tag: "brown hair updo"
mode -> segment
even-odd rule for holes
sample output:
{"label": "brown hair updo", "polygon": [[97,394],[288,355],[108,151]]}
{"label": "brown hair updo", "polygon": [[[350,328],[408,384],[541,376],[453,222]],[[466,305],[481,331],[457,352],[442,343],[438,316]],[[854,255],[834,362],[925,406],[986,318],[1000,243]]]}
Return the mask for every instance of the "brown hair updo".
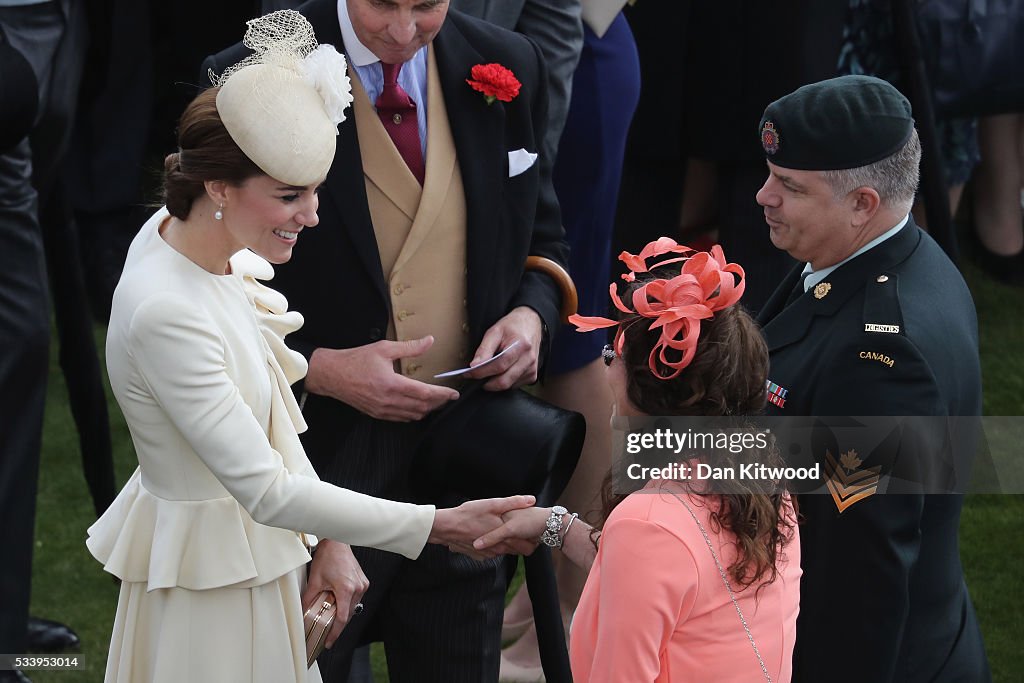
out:
{"label": "brown hair updo", "polygon": [[[714,312],[714,317],[702,320],[696,350],[692,360],[678,376],[668,380],[655,376],[648,362],[661,334],[661,329],[650,330],[651,318],[629,316],[621,321],[619,334],[624,336],[621,360],[625,371],[627,396],[636,408],[651,416],[744,416],[759,414],[765,406],[769,357],[766,344],[755,322],[738,304]],[[723,483],[718,493],[711,494],[719,500],[709,517],[715,531],[727,530],[736,536],[737,559],[727,568],[732,580],[742,588],[757,584],[759,588],[774,581],[778,573],[778,551],[791,540],[795,520],[785,514],[785,496],[778,491],[738,481]],[[722,463],[732,465],[745,461],[756,461],[771,465],[782,464],[776,451],[770,449],[731,456],[735,461]],[[614,493],[610,474],[602,487],[602,523],[626,495]],[[632,293],[650,279],[665,276],[657,270],[628,286],[622,298],[629,301]]]}
{"label": "brown hair updo", "polygon": [[620,333],[624,335],[623,355],[628,399],[639,409],[649,415],[731,416],[757,414],[763,409],[766,401],[765,386],[768,370],[768,350],[763,338],[750,316],[738,305],[715,312],[714,317],[701,321],[700,335],[693,360],[679,376],[669,381],[655,376],[648,364],[650,353],[660,337],[660,329],[648,330],[651,320],[643,318],[623,322]]}
{"label": "brown hair updo", "polygon": [[178,132],[178,142],[179,152],[167,155],[164,164],[163,199],[171,215],[182,220],[187,219],[194,201],[205,193],[205,181],[220,180],[235,186],[239,185],[249,178],[264,172],[244,154],[231,137],[222,122],[216,106],[216,98],[219,88],[213,87],[202,92],[187,106],[179,121]]}

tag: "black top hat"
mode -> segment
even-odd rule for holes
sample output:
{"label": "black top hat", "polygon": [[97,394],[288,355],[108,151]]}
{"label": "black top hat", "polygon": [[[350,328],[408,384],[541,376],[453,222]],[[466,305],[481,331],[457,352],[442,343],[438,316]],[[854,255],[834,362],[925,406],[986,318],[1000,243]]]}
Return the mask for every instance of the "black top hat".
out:
{"label": "black top hat", "polygon": [[[534,494],[540,507],[551,505],[562,492],[576,467],[585,438],[586,422],[581,414],[557,407],[519,389],[497,392],[482,390],[485,380],[479,380],[460,388],[460,398],[450,403],[429,418],[413,464],[412,480],[422,493],[444,491],[471,497],[497,497],[519,494]],[[526,581],[533,606],[539,642],[539,651],[546,679],[550,683],[568,683],[572,681],[551,555],[548,548],[542,547],[524,560]]]}
{"label": "black top hat", "polygon": [[32,129],[38,110],[38,84],[31,66],[22,54],[9,43],[1,27],[0,30],[0,153],[4,153],[23,139]]}
{"label": "black top hat", "polygon": [[482,389],[483,380],[461,388],[459,398],[430,417],[415,459],[412,481],[427,491],[444,490],[475,498],[528,494],[536,495],[539,505],[550,505],[561,493],[575,469],[586,432],[585,421],[581,414],[559,408],[521,390],[490,392]]}

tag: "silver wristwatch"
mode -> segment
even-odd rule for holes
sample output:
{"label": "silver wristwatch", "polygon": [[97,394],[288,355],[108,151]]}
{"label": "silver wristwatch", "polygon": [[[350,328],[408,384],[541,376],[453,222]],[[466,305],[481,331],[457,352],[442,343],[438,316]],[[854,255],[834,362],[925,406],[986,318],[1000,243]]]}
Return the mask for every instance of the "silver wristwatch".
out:
{"label": "silver wristwatch", "polygon": [[562,547],[563,538],[559,533],[561,529],[563,516],[569,512],[564,506],[554,505],[549,516],[545,523],[545,529],[540,538],[540,542],[549,547],[558,548]]}

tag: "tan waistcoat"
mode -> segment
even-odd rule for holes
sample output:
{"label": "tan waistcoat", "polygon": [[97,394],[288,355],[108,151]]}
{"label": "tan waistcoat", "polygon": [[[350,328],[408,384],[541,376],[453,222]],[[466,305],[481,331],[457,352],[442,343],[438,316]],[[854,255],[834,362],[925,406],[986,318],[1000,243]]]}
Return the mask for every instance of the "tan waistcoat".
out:
{"label": "tan waistcoat", "polygon": [[469,358],[466,298],[466,218],[464,190],[432,47],[428,48],[427,107],[427,150],[424,186],[420,186],[392,142],[353,69],[349,71],[353,81],[354,109],[369,208],[391,304],[388,339],[403,341],[434,335],[434,345],[422,356],[402,360],[397,369],[413,379],[433,383],[454,383],[433,379],[434,375],[467,365]]}

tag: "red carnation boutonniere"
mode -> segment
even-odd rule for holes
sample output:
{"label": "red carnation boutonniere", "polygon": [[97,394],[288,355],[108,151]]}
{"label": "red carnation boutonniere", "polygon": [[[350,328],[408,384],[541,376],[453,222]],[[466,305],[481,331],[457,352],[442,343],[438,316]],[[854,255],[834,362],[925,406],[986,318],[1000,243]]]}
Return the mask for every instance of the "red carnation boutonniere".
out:
{"label": "red carnation boutonniere", "polygon": [[471,78],[466,81],[472,88],[482,93],[488,105],[492,104],[496,99],[505,102],[509,102],[519,94],[521,84],[512,71],[496,62],[491,64],[479,64],[472,67],[471,72]]}

